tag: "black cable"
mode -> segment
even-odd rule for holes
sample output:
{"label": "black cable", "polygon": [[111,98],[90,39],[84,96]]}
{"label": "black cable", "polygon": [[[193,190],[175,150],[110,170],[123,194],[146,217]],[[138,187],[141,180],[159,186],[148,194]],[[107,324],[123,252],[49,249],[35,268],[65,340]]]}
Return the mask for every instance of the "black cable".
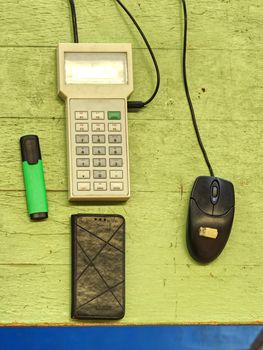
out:
{"label": "black cable", "polygon": [[209,160],[209,159],[201,138],[197,123],[194,109],[189,90],[188,85],[186,68],[186,64],[187,42],[187,36],[188,24],[187,11],[186,4],[185,0],[182,0],[184,16],[184,34],[183,55],[183,76],[185,91],[190,110],[192,118],[192,120],[195,131],[199,145],[203,154],[204,158],[210,173],[210,175],[214,177],[214,172]]}
{"label": "black cable", "polygon": [[151,102],[153,101],[157,94],[160,86],[160,72],[156,58],[150,44],[141,28],[140,27],[138,23],[130,12],[123,4],[120,0],[116,0],[116,1],[122,8],[130,18],[136,27],[143,39],[151,56],[153,62],[155,67],[157,79],[156,86],[154,91],[152,95],[148,100],[144,102],[140,101],[129,101],[128,103],[128,107],[131,108],[141,108],[147,105]]}
{"label": "black cable", "polygon": [[[129,11],[122,3],[120,0],[116,0],[117,2],[127,14],[130,18],[134,24],[141,35],[148,49],[154,64],[156,70],[157,80],[156,87],[151,97],[146,101],[145,102],[141,101],[128,101],[128,108],[135,109],[141,108],[147,105],[151,102],[153,101],[157,94],[160,86],[160,73],[157,61],[154,54],[152,49],[145,35],[139,25],[135,19]],[[74,38],[74,42],[77,43],[79,42],[77,21],[75,5],[74,0],[69,0],[71,8]]]}
{"label": "black cable", "polygon": [[72,21],[74,37],[74,41],[75,43],[79,43],[78,30],[77,22],[76,11],[74,0],[69,0],[70,4],[72,17]]}

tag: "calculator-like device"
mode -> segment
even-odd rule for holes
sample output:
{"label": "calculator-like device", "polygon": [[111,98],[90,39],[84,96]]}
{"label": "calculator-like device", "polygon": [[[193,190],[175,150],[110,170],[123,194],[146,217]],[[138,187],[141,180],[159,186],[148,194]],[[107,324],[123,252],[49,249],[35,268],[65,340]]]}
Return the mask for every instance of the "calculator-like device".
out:
{"label": "calculator-like device", "polygon": [[127,99],[133,90],[132,57],[132,49],[130,44],[59,44],[58,51],[58,95],[66,101],[67,119],[68,182],[69,188],[69,201],[123,201],[130,197],[129,159],[127,109]]}

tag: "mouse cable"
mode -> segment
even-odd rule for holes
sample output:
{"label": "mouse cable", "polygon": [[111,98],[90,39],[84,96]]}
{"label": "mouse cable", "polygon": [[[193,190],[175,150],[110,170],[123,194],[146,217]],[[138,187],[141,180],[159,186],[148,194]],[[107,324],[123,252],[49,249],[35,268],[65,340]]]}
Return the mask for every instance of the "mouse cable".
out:
{"label": "mouse cable", "polygon": [[186,4],[185,0],[180,0],[182,1],[184,16],[184,37],[183,42],[184,40],[183,49],[183,78],[185,91],[192,118],[192,120],[197,139],[202,152],[206,163],[210,173],[210,175],[214,177],[214,172],[209,160],[208,156],[202,141],[198,127],[197,123],[194,109],[189,90],[187,76],[186,64],[187,48],[187,40],[188,20]]}
{"label": "mouse cable", "polygon": [[[158,64],[151,46],[144,33],[135,19],[128,9],[126,8],[120,0],[116,0],[116,1],[122,8],[130,18],[136,27],[144,41],[151,56],[156,72],[157,80],[155,89],[151,97],[147,100],[145,102],[141,101],[128,101],[128,108],[131,109],[139,109],[144,107],[154,100],[159,90],[160,84],[160,72]],[[77,21],[75,5],[74,0],[69,0],[70,2],[72,16],[72,20],[74,37],[74,42],[77,43],[79,42],[78,36],[78,32]]]}

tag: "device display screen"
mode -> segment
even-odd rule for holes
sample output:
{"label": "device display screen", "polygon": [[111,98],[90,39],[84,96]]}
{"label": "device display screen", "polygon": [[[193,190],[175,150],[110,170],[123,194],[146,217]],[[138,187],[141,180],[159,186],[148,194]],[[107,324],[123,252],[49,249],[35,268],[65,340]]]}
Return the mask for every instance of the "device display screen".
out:
{"label": "device display screen", "polygon": [[81,52],[77,53],[69,52],[65,54],[65,83],[68,84],[128,84],[128,72],[127,53],[99,53],[95,52],[91,53],[83,53]]}

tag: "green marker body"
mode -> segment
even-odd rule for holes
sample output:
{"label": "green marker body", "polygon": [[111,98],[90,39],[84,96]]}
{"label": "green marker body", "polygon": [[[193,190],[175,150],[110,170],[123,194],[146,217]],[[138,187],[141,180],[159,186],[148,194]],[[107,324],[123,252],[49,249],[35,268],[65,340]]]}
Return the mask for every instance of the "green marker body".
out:
{"label": "green marker body", "polygon": [[23,167],[24,179],[26,191],[27,206],[29,214],[42,213],[48,213],[48,205],[46,193],[46,188],[45,184],[43,167],[42,160],[39,160],[37,164],[30,165],[27,161],[23,161]]}
{"label": "green marker body", "polygon": [[48,218],[48,207],[44,174],[39,141],[37,135],[27,135],[20,138],[21,151],[22,157],[22,163],[26,193],[27,204],[28,212],[32,220],[39,220]]}

